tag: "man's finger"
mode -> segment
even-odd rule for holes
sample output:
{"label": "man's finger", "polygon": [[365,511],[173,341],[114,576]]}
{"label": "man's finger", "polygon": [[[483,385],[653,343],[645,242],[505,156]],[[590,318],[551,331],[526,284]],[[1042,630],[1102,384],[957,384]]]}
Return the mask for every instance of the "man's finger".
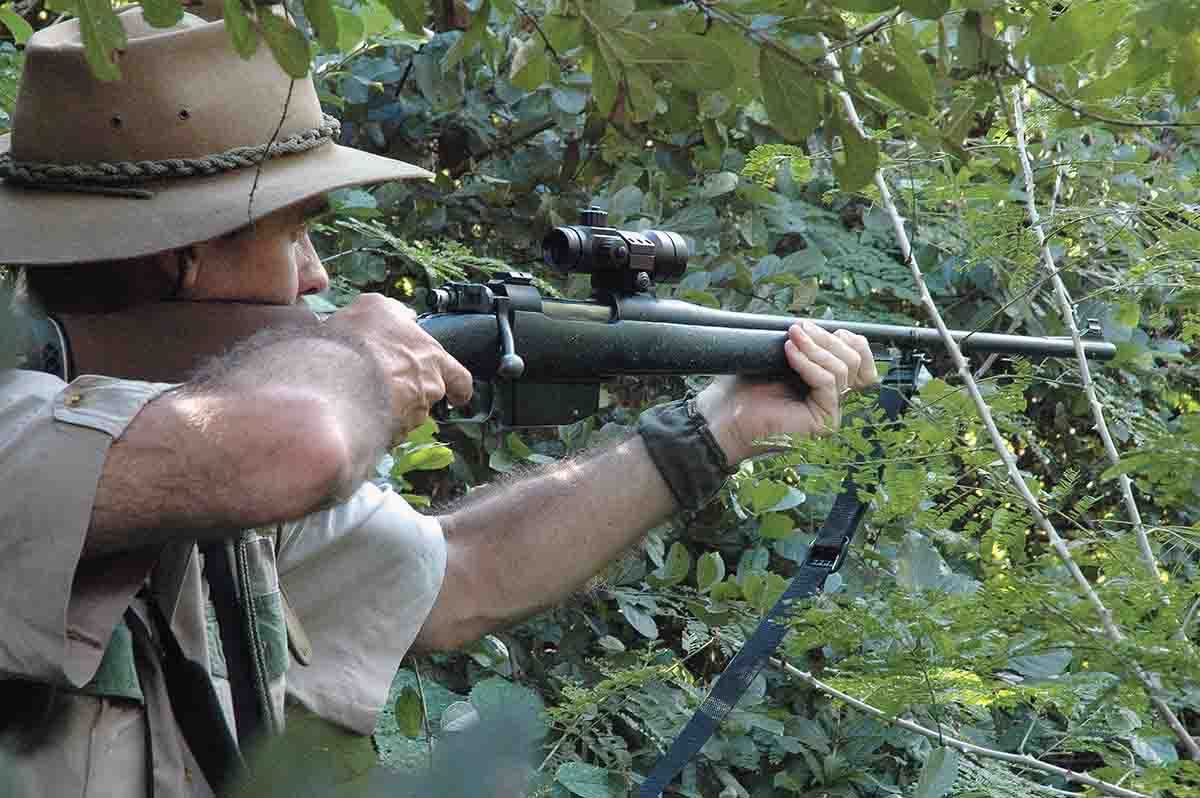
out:
{"label": "man's finger", "polygon": [[785,343],[785,356],[792,368],[810,388],[806,403],[813,416],[824,421],[829,430],[835,429],[838,424],[839,399],[835,375],[807,356],[790,337]]}
{"label": "man's finger", "polygon": [[471,373],[458,361],[446,352],[441,370],[446,389],[446,398],[451,405],[457,407],[465,407],[469,402],[473,394],[473,379]]}
{"label": "man's finger", "polygon": [[862,388],[879,383],[879,377],[875,362],[874,355],[866,338],[860,335],[844,330],[838,330],[833,334],[860,355],[860,362],[857,371],[851,373],[850,388]]}
{"label": "man's finger", "polygon": [[[831,335],[808,323],[794,325],[789,332],[792,342],[812,361],[818,364],[835,377],[835,391],[839,394],[847,388],[850,372],[848,364],[838,356],[834,348],[843,348],[850,356],[854,356],[847,347]],[[813,334],[813,330],[820,332],[823,341]]]}

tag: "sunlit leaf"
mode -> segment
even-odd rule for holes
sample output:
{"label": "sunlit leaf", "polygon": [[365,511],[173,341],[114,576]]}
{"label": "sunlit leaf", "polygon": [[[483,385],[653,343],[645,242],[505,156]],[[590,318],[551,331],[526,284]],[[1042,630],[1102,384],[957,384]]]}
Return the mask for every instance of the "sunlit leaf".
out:
{"label": "sunlit leaf", "polygon": [[305,77],[308,73],[311,59],[311,52],[309,42],[301,32],[286,18],[270,11],[265,10],[259,14],[259,23],[263,36],[280,66],[292,77],[297,79]]}

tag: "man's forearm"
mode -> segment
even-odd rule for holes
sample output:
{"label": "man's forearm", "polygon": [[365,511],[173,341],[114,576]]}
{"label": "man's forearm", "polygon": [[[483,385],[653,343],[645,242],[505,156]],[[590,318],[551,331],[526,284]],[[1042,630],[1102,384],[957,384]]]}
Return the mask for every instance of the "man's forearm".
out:
{"label": "man's forearm", "polygon": [[417,643],[421,648],[445,651],[563,600],[676,509],[675,501],[651,459],[640,436],[633,437],[517,481],[482,489],[440,519],[447,538],[448,559],[445,585]]}
{"label": "man's forearm", "polygon": [[304,333],[288,337],[277,334],[250,341],[214,363],[191,382],[150,402],[111,447],[99,483],[84,555],[97,556],[237,528],[260,525],[302,516],[332,501],[359,483],[389,439],[390,417],[385,387],[380,385],[373,361],[349,342],[318,334]]}

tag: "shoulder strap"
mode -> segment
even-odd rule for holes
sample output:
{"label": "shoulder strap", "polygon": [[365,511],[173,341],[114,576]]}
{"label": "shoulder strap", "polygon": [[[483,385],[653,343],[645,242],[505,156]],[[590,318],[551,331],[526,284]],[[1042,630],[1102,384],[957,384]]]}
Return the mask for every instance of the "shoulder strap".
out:
{"label": "shoulder strap", "polygon": [[[841,567],[848,547],[866,511],[866,504],[859,498],[855,469],[851,468],[843,487],[806,558],[784,593],[722,673],[706,699],[640,787],[637,798],[659,798],[666,787],[701,749],[737,702],[780,643],[788,630],[788,619],[794,613],[796,604],[819,593],[830,575]],[[894,384],[881,387],[878,402],[891,421],[897,420],[905,408],[903,391]],[[871,437],[875,458],[881,457],[880,445]]]}

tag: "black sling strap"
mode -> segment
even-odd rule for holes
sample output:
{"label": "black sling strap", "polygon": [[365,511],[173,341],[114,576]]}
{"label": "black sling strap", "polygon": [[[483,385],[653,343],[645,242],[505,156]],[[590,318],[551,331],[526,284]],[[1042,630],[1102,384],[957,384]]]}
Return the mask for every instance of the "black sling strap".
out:
{"label": "black sling strap", "polygon": [[[820,593],[829,575],[840,569],[851,540],[866,511],[866,506],[859,498],[853,467],[844,479],[843,488],[803,563],[783,594],[728,665],[705,700],[640,787],[637,798],[659,798],[665,788],[700,750],[737,702],[780,643],[788,629],[787,621],[796,603]],[[906,364],[892,369],[880,390],[877,404],[893,422],[899,418],[905,407],[904,391],[914,383],[920,363]],[[878,459],[883,453],[872,435],[873,455]]]}

